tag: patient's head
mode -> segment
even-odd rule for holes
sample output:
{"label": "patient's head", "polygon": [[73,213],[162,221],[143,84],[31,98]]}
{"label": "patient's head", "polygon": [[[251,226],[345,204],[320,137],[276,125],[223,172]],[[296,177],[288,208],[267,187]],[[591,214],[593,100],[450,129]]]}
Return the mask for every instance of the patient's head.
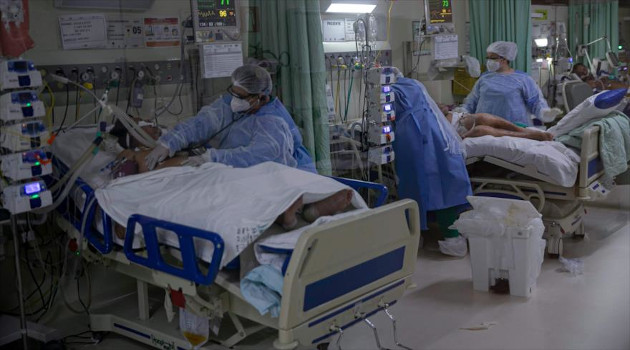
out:
{"label": "patient's head", "polygon": [[583,64],[581,63],[577,63],[573,66],[572,73],[575,73],[579,78],[583,80],[585,79],[589,76],[589,72],[588,68]]}
{"label": "patient's head", "polygon": [[[117,120],[109,134],[113,136],[117,137],[119,145],[126,149],[134,149],[143,145],[132,135],[128,131],[121,122]],[[134,118],[134,122],[135,122],[152,138],[156,140],[160,137],[161,133],[160,128],[150,123],[145,122],[138,118]]]}

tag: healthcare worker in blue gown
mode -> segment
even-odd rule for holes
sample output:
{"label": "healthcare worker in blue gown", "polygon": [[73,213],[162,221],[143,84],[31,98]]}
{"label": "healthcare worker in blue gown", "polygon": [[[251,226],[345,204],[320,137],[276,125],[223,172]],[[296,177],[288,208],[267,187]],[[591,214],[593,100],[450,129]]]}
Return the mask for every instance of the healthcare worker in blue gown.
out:
{"label": "healthcare worker in blue gown", "polygon": [[196,116],[179,124],[158,139],[158,145],[146,156],[145,161],[148,168],[153,169],[157,163],[194,144],[207,144],[211,139],[218,140],[218,147],[208,149],[203,155],[191,158],[193,162],[200,163],[208,161],[217,162],[237,167],[248,167],[267,161],[273,161],[310,172],[317,173],[314,162],[302,143],[302,137],[296,125],[287,110],[277,98],[271,97],[272,81],[268,71],[256,65],[245,65],[236,69],[232,74],[232,83],[228,89],[228,93],[209,105],[202,108]]}
{"label": "healthcare worker in blue gown", "polygon": [[392,88],[395,94],[394,106],[396,111],[394,151],[396,155],[396,171],[399,179],[398,190],[399,198],[408,198],[416,200],[420,205],[422,229],[427,230],[427,212],[435,210],[438,223],[448,221],[440,225],[445,239],[439,242],[442,253],[457,256],[465,256],[467,251],[466,241],[458,232],[446,229],[455,219],[457,215],[467,203],[466,197],[472,194],[470,181],[465,167],[463,144],[436,104],[428,94],[424,86],[416,80],[400,77]]}
{"label": "healthcare worker in blue gown", "polygon": [[531,116],[542,122],[551,122],[562,112],[557,108],[550,109],[540,90],[533,79],[526,73],[517,71],[510,67],[510,63],[517,57],[517,45],[512,42],[498,41],[488,45],[486,66],[487,70],[474,85],[473,89],[464,101],[463,108],[467,113],[487,113],[499,116],[521,127],[531,126],[533,122]]}

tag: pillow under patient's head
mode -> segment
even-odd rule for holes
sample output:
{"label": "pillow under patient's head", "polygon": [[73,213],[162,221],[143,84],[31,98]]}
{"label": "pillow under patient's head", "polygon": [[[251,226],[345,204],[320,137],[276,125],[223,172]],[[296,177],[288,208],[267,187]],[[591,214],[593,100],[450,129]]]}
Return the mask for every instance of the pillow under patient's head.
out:
{"label": "pillow under patient's head", "polygon": [[573,109],[559,121],[556,125],[547,130],[555,136],[563,135],[580,126],[585,124],[594,119],[604,117],[616,108],[620,104],[627,92],[627,89],[623,89],[609,90],[599,93],[588,98]]}

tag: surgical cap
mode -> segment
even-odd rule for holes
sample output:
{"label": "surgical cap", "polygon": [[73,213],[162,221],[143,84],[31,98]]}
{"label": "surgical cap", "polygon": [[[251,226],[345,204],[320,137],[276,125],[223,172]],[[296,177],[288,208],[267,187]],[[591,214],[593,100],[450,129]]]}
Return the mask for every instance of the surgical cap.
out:
{"label": "surgical cap", "polygon": [[500,41],[496,41],[489,45],[487,49],[487,52],[497,53],[496,54],[510,61],[514,61],[517,55],[517,45],[512,42]]}
{"label": "surgical cap", "polygon": [[233,85],[242,88],[251,94],[261,94],[270,95],[272,88],[272,82],[270,74],[263,68],[255,65],[243,65],[235,70],[232,74],[232,81]]}

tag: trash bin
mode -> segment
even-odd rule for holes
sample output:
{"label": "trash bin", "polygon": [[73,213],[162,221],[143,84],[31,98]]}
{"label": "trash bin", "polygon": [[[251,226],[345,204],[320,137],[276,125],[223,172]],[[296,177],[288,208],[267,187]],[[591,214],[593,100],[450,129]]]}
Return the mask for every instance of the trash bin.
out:
{"label": "trash bin", "polygon": [[516,296],[529,297],[536,283],[544,257],[545,242],[542,238],[544,227],[541,216],[530,202],[521,200],[516,200],[488,197],[469,196],[468,200],[474,209],[463,213],[453,225],[469,242],[471,263],[473,279],[473,289],[481,291],[487,291],[492,290],[499,293],[509,293]]}

